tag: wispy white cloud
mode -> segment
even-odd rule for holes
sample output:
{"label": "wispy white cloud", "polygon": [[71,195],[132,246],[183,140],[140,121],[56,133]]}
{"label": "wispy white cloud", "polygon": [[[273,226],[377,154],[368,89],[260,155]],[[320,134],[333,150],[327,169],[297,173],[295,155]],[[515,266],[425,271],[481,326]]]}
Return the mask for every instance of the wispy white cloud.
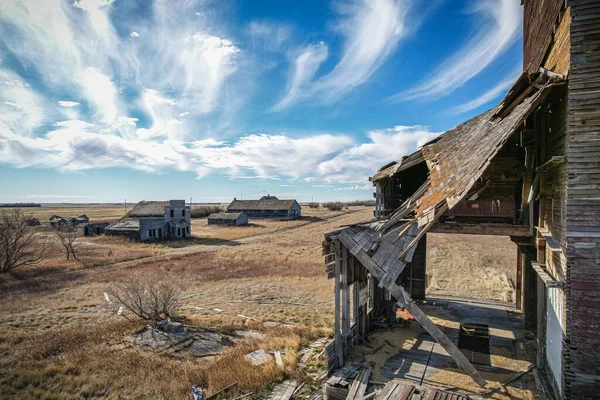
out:
{"label": "wispy white cloud", "polygon": [[341,187],[333,189],[336,191],[373,191],[373,185],[370,183],[364,183],[366,184]]}
{"label": "wispy white cloud", "polygon": [[410,4],[408,0],[356,0],[347,5],[338,5],[338,11],[345,16],[338,26],[338,30],[345,39],[344,49],[341,59],[331,71],[317,79],[312,81],[318,67],[327,56],[325,44],[305,48],[294,61],[293,71],[286,96],[272,109],[280,110],[293,104],[311,99],[328,102],[335,101],[366,81],[387,59],[397,46],[405,30],[405,20]]}
{"label": "wispy white cloud", "polygon": [[[145,128],[162,136],[194,136],[198,134],[193,124],[176,126],[176,116],[187,111],[194,118],[213,112],[222,99],[227,80],[237,71],[237,62],[241,52],[234,42],[219,33],[218,21],[210,14],[193,15],[205,3],[200,0],[177,2],[162,0],[152,1],[152,13],[141,23],[132,18],[126,35],[119,35],[110,13],[117,4],[114,0],[82,0],[67,2],[60,0],[28,1],[8,0],[0,3],[0,47],[29,70],[35,71],[48,91],[59,91],[87,106],[76,110],[58,109],[48,115],[49,120],[87,118],[102,129],[112,129],[114,124],[122,125],[123,118],[130,118],[129,111],[137,105],[122,93],[122,88],[131,93],[140,92],[141,106],[156,124]],[[154,103],[150,110],[143,98],[147,90],[153,90],[177,99],[177,103]],[[41,118],[34,118],[30,109],[28,121],[42,122]],[[45,99],[42,93],[41,102],[57,104],[55,99]],[[73,102],[62,101],[59,105],[63,107],[74,106]],[[174,130],[170,134],[165,132],[166,127]],[[84,115],[90,109],[94,115]],[[13,110],[11,120],[17,120]]]}
{"label": "wispy white cloud", "polygon": [[73,2],[73,6],[84,10],[90,12],[92,12],[109,5],[116,0],[77,0]]}
{"label": "wispy white cloud", "polygon": [[307,46],[301,50],[294,63],[294,72],[289,84],[289,87],[286,96],[272,109],[279,110],[287,107],[299,97],[303,91],[310,90],[308,85],[315,75],[321,63],[326,60],[328,53],[327,46],[322,42],[318,43],[320,44]]}
{"label": "wispy white cloud", "polygon": [[94,106],[101,121],[108,124],[112,123],[117,117],[119,113],[119,102],[118,93],[114,84],[109,77],[105,75],[98,70],[90,67],[84,70],[82,74],[81,84],[84,89],[85,95]]}
{"label": "wispy white cloud", "polygon": [[402,101],[421,98],[430,99],[448,95],[478,74],[512,46],[521,35],[522,13],[520,4],[512,0],[480,0],[471,11],[476,22],[473,33],[460,49],[447,59],[439,63],[439,70],[427,74],[430,78],[413,88],[390,97],[390,101]]}
{"label": "wispy white cloud", "polygon": [[384,164],[396,160],[405,155],[412,153],[420,146],[439,135],[439,133],[431,132],[426,126],[397,126],[391,129],[370,131],[367,135],[368,142],[346,149],[335,157],[320,164],[317,170],[317,175],[329,182],[352,183],[364,182],[380,167]]}
{"label": "wispy white cloud", "polygon": [[58,101],[58,104],[63,107],[76,107],[80,105],[80,103],[79,102],[69,101]]}
{"label": "wispy white cloud", "polygon": [[0,161],[19,167],[38,167],[53,168],[64,171],[78,171],[95,168],[118,167],[149,171],[174,170],[194,172],[200,177],[216,173],[225,173],[235,178],[250,177],[262,179],[279,180],[285,177],[293,180],[302,179],[308,182],[364,184],[369,176],[383,163],[397,159],[413,150],[436,135],[424,127],[418,126],[409,127],[401,126],[386,130],[368,132],[366,143],[357,144],[350,137],[343,135],[315,134],[300,138],[293,138],[283,134],[254,134],[246,135],[233,142],[224,142],[213,139],[190,141],[167,139],[160,141],[148,141],[134,136],[128,137],[117,132],[99,132],[95,126],[84,121],[71,120],[54,123],[54,129],[41,138],[29,138],[17,135],[0,126]]}
{"label": "wispy white cloud", "polygon": [[277,52],[282,50],[282,46],[291,39],[292,33],[292,29],[289,25],[281,23],[277,23],[269,21],[251,21],[248,28],[249,33],[254,47],[259,49],[259,47],[268,51]]}
{"label": "wispy white cloud", "polygon": [[30,133],[32,129],[42,124],[46,117],[47,111],[45,108],[43,98],[31,88],[29,84],[16,74],[9,70],[0,68],[0,127],[4,125],[8,129],[12,129],[27,135]]}
{"label": "wispy white cloud", "polygon": [[454,107],[449,110],[449,113],[456,114],[464,113],[475,109],[490,102],[506,92],[515,82],[522,72],[522,68],[519,64],[511,73],[495,86],[478,97],[468,102]]}

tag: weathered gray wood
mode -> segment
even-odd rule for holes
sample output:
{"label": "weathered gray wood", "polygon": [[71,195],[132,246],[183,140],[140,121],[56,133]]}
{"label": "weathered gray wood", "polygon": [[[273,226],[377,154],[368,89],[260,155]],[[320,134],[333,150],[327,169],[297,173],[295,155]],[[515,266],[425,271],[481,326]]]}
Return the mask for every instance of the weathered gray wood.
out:
{"label": "weathered gray wood", "polygon": [[[399,286],[392,282],[386,286],[387,290],[394,296],[401,307],[406,307],[419,323],[449,354],[455,361],[459,367],[473,378],[480,386],[484,386],[487,382],[458,348],[454,344],[427,316],[410,298],[407,292]],[[380,267],[361,249],[355,256],[371,273],[376,279],[381,280],[384,274]],[[344,235],[340,234],[340,238]]]}
{"label": "weathered gray wood", "polygon": [[350,329],[350,302],[348,282],[348,251],[346,247],[342,247],[342,253],[341,251],[342,261],[342,273],[341,277],[342,281],[341,287],[342,293],[342,344],[344,349],[344,353],[346,353],[348,345],[348,337]]}
{"label": "weathered gray wood", "polygon": [[344,356],[340,331],[341,330],[340,321],[341,323],[340,314],[340,274],[341,260],[340,255],[341,249],[340,242],[336,240],[335,243],[335,261],[334,272],[335,276],[334,285],[335,310],[334,311],[334,341],[337,363],[341,367],[344,363]]}
{"label": "weathered gray wood", "polygon": [[297,386],[297,382],[294,380],[286,380],[280,384],[275,387],[268,398],[270,400],[290,400]]}
{"label": "weathered gray wood", "polygon": [[369,368],[362,371],[356,378],[352,384],[350,390],[346,399],[352,400],[356,400],[363,397],[366,391],[370,376],[372,372],[370,368]]}

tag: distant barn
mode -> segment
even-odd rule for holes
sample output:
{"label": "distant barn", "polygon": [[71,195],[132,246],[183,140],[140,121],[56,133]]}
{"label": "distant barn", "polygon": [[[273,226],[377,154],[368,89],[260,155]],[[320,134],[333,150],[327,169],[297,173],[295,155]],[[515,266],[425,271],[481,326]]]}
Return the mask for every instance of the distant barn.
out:
{"label": "distant barn", "polygon": [[264,196],[259,200],[240,200],[234,199],[227,208],[227,212],[244,212],[249,218],[271,218],[292,219],[301,217],[301,207],[296,200],[279,200],[277,197],[268,195],[269,196]]}
{"label": "distant barn", "polygon": [[65,217],[54,215],[49,219],[51,227],[56,228],[65,225],[77,226],[81,224],[89,224],[89,218],[84,214],[77,217]]}
{"label": "distant barn", "polygon": [[209,215],[208,220],[208,224],[211,225],[216,224],[237,226],[246,225],[248,224],[248,217],[245,212],[220,212]]}

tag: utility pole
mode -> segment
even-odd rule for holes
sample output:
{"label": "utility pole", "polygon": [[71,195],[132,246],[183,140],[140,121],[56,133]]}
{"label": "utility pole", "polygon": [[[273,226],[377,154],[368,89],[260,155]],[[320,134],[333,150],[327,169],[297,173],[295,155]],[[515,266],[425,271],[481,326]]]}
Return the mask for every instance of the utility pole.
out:
{"label": "utility pole", "polygon": [[124,209],[126,215],[127,212],[127,204],[126,197],[124,203]]}

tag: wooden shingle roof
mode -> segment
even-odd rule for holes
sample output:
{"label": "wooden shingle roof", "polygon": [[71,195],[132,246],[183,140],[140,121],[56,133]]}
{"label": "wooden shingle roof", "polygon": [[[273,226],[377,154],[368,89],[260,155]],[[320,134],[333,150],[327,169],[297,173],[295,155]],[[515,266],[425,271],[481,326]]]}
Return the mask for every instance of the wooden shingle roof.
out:
{"label": "wooden shingle roof", "polygon": [[135,217],[150,217],[154,216],[159,217],[164,216],[164,207],[165,207],[170,205],[169,201],[140,201],[127,213],[126,217],[132,218]]}
{"label": "wooden shingle roof", "polygon": [[255,210],[268,211],[272,211],[289,210],[296,203],[296,200],[235,200],[230,203],[230,205],[226,208],[231,211],[251,211]]}
{"label": "wooden shingle roof", "polygon": [[209,214],[208,219],[212,219],[231,220],[235,220],[240,217],[243,213],[244,212],[221,212],[217,213]]}

